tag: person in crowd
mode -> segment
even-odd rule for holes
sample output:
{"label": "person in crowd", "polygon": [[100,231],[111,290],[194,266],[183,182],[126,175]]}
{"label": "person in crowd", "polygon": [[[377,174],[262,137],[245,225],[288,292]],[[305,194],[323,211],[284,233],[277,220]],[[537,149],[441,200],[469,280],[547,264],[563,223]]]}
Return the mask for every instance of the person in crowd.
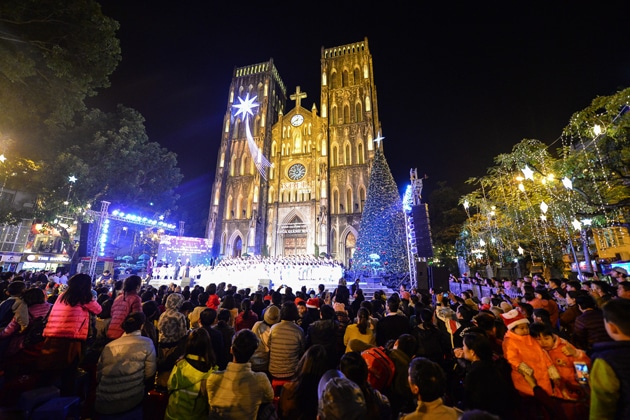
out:
{"label": "person in crowd", "polygon": [[179,311],[184,302],[183,296],[178,293],[170,293],[166,299],[165,310],[160,316],[158,323],[158,385],[165,387],[171,371],[176,362],[183,354],[185,347],[185,340],[188,334],[186,316]]}
{"label": "person in crowd", "polygon": [[410,412],[414,410],[416,406],[416,400],[411,391],[408,380],[408,368],[411,361],[414,358],[417,345],[416,339],[410,334],[402,334],[394,343],[392,348],[388,353],[388,355],[395,365],[395,370],[393,380],[389,389],[388,394],[392,409],[394,413],[405,412]]}
{"label": "person in crowd", "polygon": [[544,309],[548,311],[551,323],[553,327],[557,328],[559,324],[559,317],[560,313],[558,305],[551,297],[546,287],[544,286],[539,286],[534,289],[534,299],[528,302],[535,309]]}
{"label": "person in crowd", "polygon": [[77,274],[68,279],[68,287],[59,297],[51,309],[43,334],[45,338],[41,355],[38,360],[39,369],[47,372],[46,377],[53,382],[57,377],[61,376],[61,394],[66,397],[73,394],[75,380],[80,359],[84,352],[89,330],[90,314],[98,315],[102,309],[92,292],[92,282],[90,276],[86,274]]}
{"label": "person in crowd", "polygon": [[197,295],[197,305],[193,309],[193,310],[188,316],[191,328],[196,328],[200,327],[199,317],[201,312],[207,308],[206,304],[208,297],[208,293],[204,291],[200,291]]}
{"label": "person in crowd", "polygon": [[251,303],[250,299],[246,298],[241,301],[241,312],[237,316],[235,320],[235,331],[237,332],[242,329],[252,329],[253,325],[258,321],[258,317],[255,312],[252,311],[251,307]]}
{"label": "person in crowd", "polygon": [[338,323],[335,316],[335,310],[330,305],[323,305],[320,310],[320,315],[321,319],[314,322],[310,325],[306,337],[306,348],[317,344],[321,345],[325,348],[327,364],[325,370],[336,368],[338,362],[337,349],[337,337]]}
{"label": "person in crowd", "polygon": [[158,332],[156,324],[159,319],[160,315],[159,308],[157,304],[154,300],[150,300],[142,303],[142,311],[145,315],[146,319],[142,327],[141,332],[142,336],[146,337],[151,339],[157,351],[158,347]]}
{"label": "person in crowd", "polygon": [[403,334],[410,333],[411,328],[410,327],[408,318],[403,314],[399,313],[400,300],[396,295],[392,295],[387,300],[387,304],[388,310],[386,315],[378,321],[376,331],[376,342],[378,346],[385,346],[389,340],[395,340]]}
{"label": "person in crowd", "polygon": [[231,312],[227,309],[219,309],[217,316],[217,323],[213,328],[221,333],[223,337],[224,348],[223,352],[226,356],[226,360],[230,360],[229,354],[232,341],[235,334],[235,329],[229,324],[231,317]]}
{"label": "person in crowd", "polygon": [[585,294],[576,297],[576,303],[581,313],[575,320],[573,332],[573,344],[577,347],[585,351],[590,354],[595,343],[602,342],[613,341],[606,332],[602,309],[598,308],[595,301],[592,296]]}
{"label": "person in crowd", "polygon": [[608,283],[600,280],[594,280],[591,284],[591,288],[590,292],[591,296],[595,299],[597,306],[600,308],[608,301],[613,297]]}
{"label": "person in crowd", "polygon": [[258,340],[255,334],[250,330],[244,329],[237,333],[231,346],[232,362],[228,363],[226,371],[215,371],[210,374],[206,382],[206,392],[210,409],[209,419],[230,419],[234,420],[249,419],[255,419],[262,404],[271,403],[273,399],[273,391],[270,381],[265,373],[252,371],[249,361],[258,346]]}
{"label": "person in crowd", "polygon": [[263,320],[263,311],[265,307],[264,301],[263,300],[263,296],[261,292],[255,292],[252,304],[252,309],[256,314],[259,320]]}
{"label": "person in crowd", "polygon": [[347,327],[344,334],[344,344],[346,347],[346,353],[353,351],[349,346],[350,340],[357,339],[372,346],[376,346],[376,338],[373,325],[370,320],[370,313],[367,308],[362,307],[358,309],[357,316],[357,322],[349,325]]}
{"label": "person in crowd", "polygon": [[138,293],[142,284],[142,279],[136,275],[131,275],[124,280],[123,291],[113,302],[111,309],[111,321],[107,330],[107,337],[111,340],[118,338],[123,335],[122,323],[130,313],[142,311],[142,305],[141,298]]}
{"label": "person in crowd", "polygon": [[353,316],[356,316],[360,307],[362,302],[366,300],[364,294],[363,289],[358,288],[353,294],[353,300],[351,304],[350,305],[350,309]]}
{"label": "person in crowd", "polygon": [[346,280],[343,277],[339,279],[338,285],[333,294],[333,296],[335,303],[340,303],[345,305],[349,305],[350,292],[347,286]]}
{"label": "person in crowd", "polygon": [[206,419],[209,413],[207,397],[201,393],[202,384],[206,381],[210,374],[218,368],[216,364],[215,357],[208,332],[203,328],[197,328],[190,333],[187,339],[186,347],[183,357],[177,361],[170,375],[167,386],[169,392],[169,396],[165,419],[173,420],[186,419]]}
{"label": "person in crowd", "polygon": [[616,294],[618,298],[630,300],[630,281],[622,281],[624,282],[619,282],[617,285]]}
{"label": "person in crowd", "polygon": [[283,385],[278,404],[278,409],[280,418],[288,419],[315,420],[316,418],[318,399],[317,388],[320,380],[324,373],[328,370],[327,355],[326,349],[322,345],[316,344],[307,349],[298,364],[295,378]]}
{"label": "person in crowd", "polygon": [[609,273],[613,280],[613,282],[619,282],[626,281],[628,275],[628,271],[622,267],[616,266],[618,267],[613,267],[610,273]]}
{"label": "person in crowd", "polygon": [[460,408],[467,409],[480,409],[498,415],[502,418],[513,418],[518,396],[514,387],[510,373],[511,369],[505,359],[499,358],[496,363],[493,359],[493,352],[491,343],[486,335],[478,333],[466,333],[463,338],[463,358],[470,362],[464,380],[464,399]]}
{"label": "person in crowd", "polygon": [[259,346],[250,359],[252,370],[256,372],[263,372],[267,373],[269,370],[269,356],[270,352],[269,345],[269,339],[271,327],[280,321],[280,309],[274,306],[269,308],[265,313],[262,321],[256,322],[252,328],[252,332],[254,332],[259,340]]}
{"label": "person in crowd", "polygon": [[295,375],[297,366],[305,348],[305,340],[303,330],[294,323],[298,316],[297,308],[294,302],[287,302],[282,306],[281,313],[281,321],[272,326],[268,343],[270,350],[269,372],[274,378],[283,379],[290,379]]}
{"label": "person in crowd", "polygon": [[207,307],[216,310],[218,310],[219,306],[221,302],[219,297],[217,294],[217,286],[215,283],[211,283],[207,286],[206,291],[208,294],[208,298],[206,304]]}
{"label": "person in crowd", "polygon": [[314,297],[310,298],[306,301],[306,307],[307,309],[306,314],[303,315],[302,320],[300,327],[301,327],[305,334],[308,332],[308,329],[312,323],[320,319],[320,309],[321,303],[319,298]]}
{"label": "person in crowd", "polygon": [[592,372],[590,376],[591,393],[590,419],[625,419],[630,418],[630,391],[629,387],[630,371],[628,356],[630,349],[630,301],[623,299],[612,299],[604,305],[602,309],[607,333],[615,341],[609,342],[602,342],[594,344],[592,359],[593,361]]}
{"label": "person in crowd", "polygon": [[411,335],[416,338],[417,347],[414,354],[418,357],[424,357],[437,363],[444,367],[444,362],[446,358],[451,352],[451,343],[450,338],[446,332],[439,329],[434,323],[434,314],[432,310],[428,308],[422,308],[416,316],[417,326],[411,330]]}
{"label": "person in crowd", "polygon": [[150,338],[142,337],[140,330],[145,321],[145,316],[143,312],[133,312],[126,317],[121,326],[124,332],[121,337],[110,342],[104,348],[98,362],[95,408],[96,412],[101,414],[101,419],[118,418],[124,415],[142,419],[142,405],[145,392],[145,386],[151,383],[156,371],[156,351]]}
{"label": "person in crowd", "polygon": [[343,355],[340,360],[339,369],[343,374],[347,378],[359,386],[363,394],[366,404],[367,412],[365,418],[369,420],[388,420],[392,418],[392,408],[387,397],[379,391],[370,386],[368,379],[368,365],[358,352],[350,352]]}
{"label": "person in crowd", "polygon": [[328,370],[322,377],[318,386],[318,401],[317,418],[320,420],[362,420],[366,418],[367,414],[367,408],[364,395],[359,385],[347,378],[340,372],[336,370]]}
{"label": "person in crowd", "polygon": [[564,337],[572,341],[573,339],[573,333],[575,321],[581,313],[576,303],[576,299],[579,294],[584,294],[584,292],[578,291],[570,291],[565,294],[566,305],[567,305],[565,310],[560,316],[559,322],[560,324],[560,331]]}
{"label": "person in crowd", "polygon": [[215,356],[217,365],[219,370],[224,370],[231,357],[229,353],[229,347],[226,352],[226,348],[222,332],[213,327],[218,313],[213,309],[207,308],[200,313],[200,318],[199,323],[201,324],[201,328],[205,329],[210,337],[212,349]]}
{"label": "person in crowd", "polygon": [[235,320],[238,315],[238,308],[236,304],[234,295],[230,293],[226,293],[219,307],[219,315],[223,309],[228,310],[231,318],[227,322],[230,327],[234,328],[235,324]]}
{"label": "person in crowd", "polygon": [[399,417],[400,420],[439,419],[448,420],[457,420],[461,414],[461,410],[444,405],[443,398],[446,391],[446,375],[439,365],[425,358],[420,357],[412,360],[410,364],[408,377],[411,391],[417,399],[417,409],[413,412]]}
{"label": "person in crowd", "polygon": [[45,319],[50,311],[52,304],[45,301],[45,294],[43,290],[36,287],[25,289],[21,296],[28,309],[29,317],[29,325],[22,335],[17,333],[21,330],[21,326],[15,317],[11,321],[0,333],[0,339],[11,339],[8,349],[0,363],[7,374],[33,370],[32,368],[41,352],[43,341],[37,342],[28,342],[27,335],[31,328],[37,328],[36,321],[38,318]]}
{"label": "person in crowd", "polygon": [[590,359],[583,350],[577,349],[565,339],[558,336],[548,324],[535,322],[530,327],[530,335],[535,338],[541,347],[546,351],[560,375],[559,388],[563,398],[569,400],[576,400],[582,396],[581,384],[576,380],[574,362],[581,362],[590,367]]}
{"label": "person in crowd", "polygon": [[0,304],[0,328],[5,328],[13,319],[20,327],[16,333],[22,332],[28,327],[29,319],[28,306],[23,302],[22,295],[26,289],[26,285],[24,281],[19,280],[15,280],[7,285],[6,292],[9,297]]}
{"label": "person in crowd", "polygon": [[478,313],[469,305],[465,304],[461,304],[456,308],[456,313],[457,329],[453,332],[452,337],[453,348],[462,348],[463,344],[463,336],[470,328],[474,326],[473,321],[473,317]]}

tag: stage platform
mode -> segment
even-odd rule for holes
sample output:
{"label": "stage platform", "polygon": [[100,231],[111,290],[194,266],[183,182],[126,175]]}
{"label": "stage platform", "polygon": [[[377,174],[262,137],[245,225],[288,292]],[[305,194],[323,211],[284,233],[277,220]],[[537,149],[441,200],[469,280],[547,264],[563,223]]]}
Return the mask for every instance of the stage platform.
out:
{"label": "stage platform", "polygon": [[[379,277],[369,277],[360,279],[359,287],[363,290],[366,299],[371,299],[375,291],[382,290],[389,297],[394,291],[383,284],[383,278]],[[323,284],[326,291],[333,292],[338,285],[338,281],[298,280],[300,281],[287,282],[286,285],[292,287],[294,293],[305,286],[307,291],[313,290],[317,292],[319,284]],[[196,283],[194,279],[186,278],[181,280],[163,279],[151,279],[148,284],[154,287],[158,288],[163,285],[169,285],[173,283],[181,287],[190,286],[191,288],[197,284],[204,287],[207,285],[200,283]],[[260,290],[264,287],[269,287],[270,283],[269,279],[258,279],[254,281],[246,281],[232,284],[236,285],[239,290],[249,288],[253,291]],[[273,288],[279,288],[280,284],[273,284]],[[347,287],[350,288],[352,282],[348,282]]]}

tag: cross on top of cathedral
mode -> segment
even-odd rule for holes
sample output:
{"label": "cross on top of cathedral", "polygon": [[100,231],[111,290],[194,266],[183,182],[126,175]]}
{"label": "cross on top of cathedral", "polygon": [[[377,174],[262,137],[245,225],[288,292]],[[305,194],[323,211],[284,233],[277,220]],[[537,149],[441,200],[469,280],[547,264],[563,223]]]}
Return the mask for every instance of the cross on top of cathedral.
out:
{"label": "cross on top of cathedral", "polygon": [[306,93],[301,91],[299,86],[296,87],[296,91],[295,93],[290,95],[290,100],[295,100],[296,104],[296,108],[299,108],[301,105],[301,99],[303,99],[307,97]]}

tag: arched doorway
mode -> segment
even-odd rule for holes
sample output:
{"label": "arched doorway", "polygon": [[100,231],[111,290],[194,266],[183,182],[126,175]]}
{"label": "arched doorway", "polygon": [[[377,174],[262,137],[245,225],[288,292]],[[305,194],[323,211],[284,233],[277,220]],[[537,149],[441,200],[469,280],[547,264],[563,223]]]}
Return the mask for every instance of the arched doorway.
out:
{"label": "arched doorway", "polygon": [[283,238],[283,256],[294,255],[305,255],[307,252],[307,231],[304,223],[298,216],[294,216],[284,227],[285,232]]}
{"label": "arched doorway", "polygon": [[346,267],[351,268],[351,263],[356,246],[356,239],[355,235],[351,232],[349,232],[345,240],[345,261]]}
{"label": "arched doorway", "polygon": [[240,257],[242,253],[242,248],[243,242],[242,244],[242,239],[239,235],[234,241],[234,244],[232,250],[232,257]]}

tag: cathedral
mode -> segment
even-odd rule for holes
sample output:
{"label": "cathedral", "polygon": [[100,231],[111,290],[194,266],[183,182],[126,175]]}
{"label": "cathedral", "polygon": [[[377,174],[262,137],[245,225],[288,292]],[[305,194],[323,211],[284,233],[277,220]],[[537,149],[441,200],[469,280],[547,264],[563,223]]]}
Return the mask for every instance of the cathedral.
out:
{"label": "cathedral", "polygon": [[[272,60],[262,63],[236,68],[229,89],[211,199],[206,235],[212,244],[212,252],[215,257],[234,257],[246,254],[275,257],[298,255],[327,255],[349,266],[355,247],[376,147],[380,147],[380,126],[372,61],[367,39],[347,45],[321,49],[320,106],[304,107],[307,94],[297,86],[288,92]],[[255,103],[251,116],[237,112],[238,104],[253,99]]]}

